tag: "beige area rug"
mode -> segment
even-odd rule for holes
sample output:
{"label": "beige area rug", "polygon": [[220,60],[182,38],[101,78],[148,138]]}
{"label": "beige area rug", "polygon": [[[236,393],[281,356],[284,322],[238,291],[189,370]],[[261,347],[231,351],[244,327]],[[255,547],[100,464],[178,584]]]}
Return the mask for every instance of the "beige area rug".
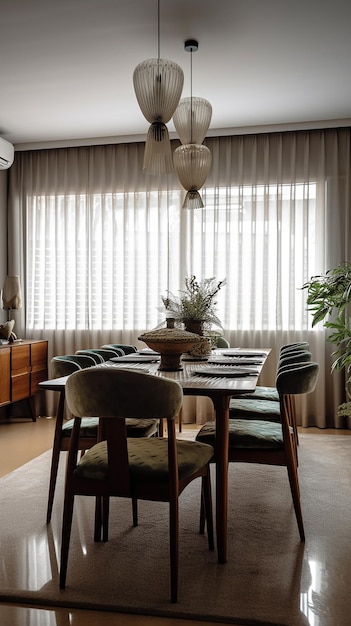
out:
{"label": "beige area rug", "polygon": [[107,544],[93,542],[93,499],[79,498],[76,503],[66,590],[58,589],[58,567],[61,521],[64,463],[61,464],[52,525],[45,525],[48,479],[51,453],[46,453],[0,480],[0,542],[1,546],[0,601],[118,611],[192,619],[215,620],[230,623],[295,626],[345,626],[350,624],[351,607],[350,580],[351,545],[350,540],[351,516],[351,437],[307,434],[300,437],[300,478],[307,544],[300,544],[285,468],[237,464],[230,467],[230,487],[228,549],[228,563],[218,565],[215,553],[208,552],[206,537],[198,535],[199,495],[200,484],[197,480],[182,495],[180,501],[180,583],[178,604],[172,605],[169,600],[168,512],[166,504],[139,502],[139,527],[132,528],[130,501],[114,500],[111,506],[110,540]]}

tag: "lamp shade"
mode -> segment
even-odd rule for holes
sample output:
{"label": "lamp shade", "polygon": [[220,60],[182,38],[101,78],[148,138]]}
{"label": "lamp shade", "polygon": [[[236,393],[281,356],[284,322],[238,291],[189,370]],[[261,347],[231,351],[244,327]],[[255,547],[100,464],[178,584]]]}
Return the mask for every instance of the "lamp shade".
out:
{"label": "lamp shade", "polygon": [[183,71],[179,65],[170,60],[158,58],[153,58],[141,62],[135,69],[133,75],[133,81],[136,97],[140,108],[144,116],[150,124],[154,122],[162,122],[167,123],[171,118],[179,102],[183,88],[184,76]]}
{"label": "lamp shade", "polygon": [[143,171],[148,174],[158,175],[167,174],[173,171],[173,162],[168,130],[166,126],[163,122],[155,122],[150,125],[145,145],[143,167]]}
{"label": "lamp shade", "polygon": [[203,203],[198,191],[203,185],[210,170],[212,159],[211,151],[206,146],[197,144],[180,145],[173,153],[174,166],[176,170],[179,179],[182,185],[188,192],[182,208],[203,208]]}
{"label": "lamp shade", "polygon": [[173,117],[173,122],[182,144],[189,144],[191,143],[202,144],[210,124],[212,115],[212,106],[206,99],[198,97],[188,97],[180,100]]}
{"label": "lamp shade", "polygon": [[6,276],[2,294],[3,304],[3,309],[12,309],[16,310],[22,307],[22,296],[19,276]]}
{"label": "lamp shade", "polygon": [[186,195],[182,206],[183,209],[191,209],[204,208],[204,204],[202,198],[200,194],[197,190],[189,190]]}
{"label": "lamp shade", "polygon": [[203,185],[209,172],[212,160],[211,151],[205,145],[195,144],[180,145],[174,152],[173,155],[174,166],[182,186],[187,190],[199,190]]}

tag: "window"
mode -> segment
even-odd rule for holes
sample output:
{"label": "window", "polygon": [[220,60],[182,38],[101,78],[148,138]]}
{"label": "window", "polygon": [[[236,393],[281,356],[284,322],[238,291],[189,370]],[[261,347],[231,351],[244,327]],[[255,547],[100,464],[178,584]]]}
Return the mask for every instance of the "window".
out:
{"label": "window", "polygon": [[184,274],[195,274],[198,278],[214,276],[227,279],[227,285],[218,296],[218,313],[226,329],[306,329],[308,322],[302,285],[314,273],[317,183],[235,187],[203,190],[205,210],[183,211],[180,191],[34,196],[28,197],[26,209],[27,231],[27,329],[151,329],[163,320],[161,297],[168,288],[175,292],[182,287]]}

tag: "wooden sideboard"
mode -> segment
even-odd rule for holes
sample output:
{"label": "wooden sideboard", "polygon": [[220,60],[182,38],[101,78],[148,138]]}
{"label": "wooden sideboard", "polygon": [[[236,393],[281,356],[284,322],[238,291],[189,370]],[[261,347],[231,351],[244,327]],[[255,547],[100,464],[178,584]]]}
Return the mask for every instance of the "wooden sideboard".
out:
{"label": "wooden sideboard", "polygon": [[36,419],[34,396],[39,390],[38,383],[48,378],[48,342],[43,340],[22,340],[0,346],[0,407],[9,405],[20,400],[27,400],[30,410],[30,416],[34,422]]}

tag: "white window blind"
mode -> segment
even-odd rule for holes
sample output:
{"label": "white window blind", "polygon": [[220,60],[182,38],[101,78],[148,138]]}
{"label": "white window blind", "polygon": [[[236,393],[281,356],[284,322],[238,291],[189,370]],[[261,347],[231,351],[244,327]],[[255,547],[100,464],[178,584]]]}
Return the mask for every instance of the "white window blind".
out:
{"label": "white window blind", "polygon": [[182,195],[179,191],[91,194],[66,194],[33,196],[27,197],[26,212],[27,242],[27,329],[129,329],[150,329],[162,321],[161,298],[168,288],[174,292],[182,288],[185,274],[194,274],[199,278],[215,276],[219,279],[226,278],[228,283],[218,296],[218,313],[226,329],[305,329],[308,325],[304,293],[300,288],[315,271],[315,248],[317,183],[258,185],[203,190],[205,209],[187,212],[181,209]]}

